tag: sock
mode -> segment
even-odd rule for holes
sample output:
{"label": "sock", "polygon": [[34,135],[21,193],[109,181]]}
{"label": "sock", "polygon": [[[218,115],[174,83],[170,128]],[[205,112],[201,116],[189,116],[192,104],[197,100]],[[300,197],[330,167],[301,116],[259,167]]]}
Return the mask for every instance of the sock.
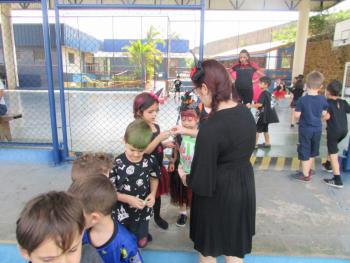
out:
{"label": "sock", "polygon": [[181,212],[178,214],[183,215],[187,216],[187,211],[179,211]]}

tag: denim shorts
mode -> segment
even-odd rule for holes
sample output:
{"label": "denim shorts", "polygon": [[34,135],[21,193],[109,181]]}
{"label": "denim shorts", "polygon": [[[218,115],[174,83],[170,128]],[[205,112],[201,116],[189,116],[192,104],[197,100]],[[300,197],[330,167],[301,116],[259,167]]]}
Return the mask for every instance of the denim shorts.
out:
{"label": "denim shorts", "polygon": [[319,155],[319,149],[322,131],[314,131],[309,129],[305,129],[299,128],[299,135],[298,154],[299,160],[306,161],[313,157],[315,157]]}
{"label": "denim shorts", "polygon": [[7,112],[7,106],[3,104],[0,104],[0,116],[2,116],[6,114]]}

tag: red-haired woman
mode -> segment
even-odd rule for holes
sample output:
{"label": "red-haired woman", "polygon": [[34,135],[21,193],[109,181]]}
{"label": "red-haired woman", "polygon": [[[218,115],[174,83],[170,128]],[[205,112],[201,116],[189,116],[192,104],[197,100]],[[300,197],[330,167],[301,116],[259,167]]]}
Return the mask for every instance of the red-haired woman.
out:
{"label": "red-haired woman", "polygon": [[200,262],[215,262],[217,256],[225,255],[225,262],[242,262],[244,255],[251,252],[252,244],[252,238],[255,233],[255,216],[256,208],[254,174],[250,160],[255,144],[256,125],[253,117],[248,108],[238,102],[236,91],[232,87],[231,78],[223,66],[215,60],[207,60],[199,64],[192,70],[191,77],[194,86],[194,90],[204,105],[212,110],[209,117],[199,130],[197,137],[193,162],[192,163],[190,175],[182,175],[182,180],[193,190],[193,195],[190,222],[190,237],[194,243],[194,247],[200,254]]}

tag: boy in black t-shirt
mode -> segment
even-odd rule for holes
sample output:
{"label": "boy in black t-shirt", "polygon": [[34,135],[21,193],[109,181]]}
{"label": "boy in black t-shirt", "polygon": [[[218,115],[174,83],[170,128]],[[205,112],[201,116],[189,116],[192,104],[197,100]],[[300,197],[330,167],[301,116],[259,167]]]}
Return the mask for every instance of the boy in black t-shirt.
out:
{"label": "boy in black t-shirt", "polygon": [[[259,96],[257,103],[251,106],[257,109],[258,118],[257,123],[256,144],[256,148],[271,148],[269,133],[268,132],[268,124],[278,122],[277,116],[271,107],[271,93],[267,90],[271,83],[271,79],[266,76],[259,78],[259,87],[263,90]],[[258,144],[257,145],[260,133],[264,133],[265,142],[261,144]]]}
{"label": "boy in black t-shirt", "polygon": [[175,102],[178,101],[180,101],[180,95],[182,83],[180,79],[180,77],[178,74],[177,77],[175,81],[174,82],[175,91],[174,98]]}
{"label": "boy in black t-shirt", "polygon": [[338,144],[346,137],[348,130],[348,126],[346,113],[350,113],[350,107],[348,103],[344,100],[339,98],[340,93],[342,88],[342,84],[336,80],[332,80],[328,85],[326,89],[326,93],[328,105],[327,113],[324,119],[327,120],[327,139],[328,157],[326,162],[322,164],[325,170],[331,172],[333,171],[334,176],[328,179],[324,179],[324,182],[329,185],[338,188],[343,188],[343,185],[340,173],[340,170],[338,158]]}

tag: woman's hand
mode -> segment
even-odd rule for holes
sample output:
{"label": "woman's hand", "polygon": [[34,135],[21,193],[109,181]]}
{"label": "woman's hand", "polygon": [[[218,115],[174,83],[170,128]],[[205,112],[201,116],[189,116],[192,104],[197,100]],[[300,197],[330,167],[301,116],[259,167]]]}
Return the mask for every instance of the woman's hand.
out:
{"label": "woman's hand", "polygon": [[160,141],[163,141],[168,139],[171,134],[170,130],[165,131],[161,132],[158,136]]}
{"label": "woman's hand", "polygon": [[180,125],[177,125],[171,128],[171,133],[174,134],[183,134],[185,133],[185,129],[184,127]]}

